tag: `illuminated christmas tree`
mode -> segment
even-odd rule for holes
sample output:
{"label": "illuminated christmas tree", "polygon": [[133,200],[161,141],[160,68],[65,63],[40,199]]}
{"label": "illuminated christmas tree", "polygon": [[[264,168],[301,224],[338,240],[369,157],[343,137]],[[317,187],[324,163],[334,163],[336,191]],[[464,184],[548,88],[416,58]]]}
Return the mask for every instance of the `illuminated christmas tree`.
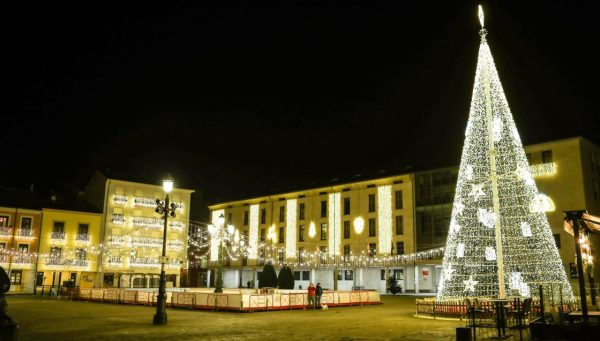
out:
{"label": "illuminated christmas tree", "polygon": [[481,41],[469,117],[465,137],[450,225],[437,297],[439,301],[460,299],[467,297],[494,298],[527,297],[542,284],[552,284],[556,293],[561,292],[566,301],[573,301],[573,294],[544,211],[539,206],[539,197],[536,185],[531,174],[524,150],[498,76],[486,38],[486,31],[483,24],[483,13],[480,6],[479,13],[482,28],[480,32]]}

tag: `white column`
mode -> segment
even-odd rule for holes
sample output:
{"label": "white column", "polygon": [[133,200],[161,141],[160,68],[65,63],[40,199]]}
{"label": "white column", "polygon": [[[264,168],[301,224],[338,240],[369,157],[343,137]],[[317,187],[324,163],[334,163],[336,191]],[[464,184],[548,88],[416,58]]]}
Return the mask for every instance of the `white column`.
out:
{"label": "white column", "polygon": [[416,264],[414,267],[414,283],[415,293],[419,293],[419,268]]}
{"label": "white column", "polygon": [[250,206],[250,221],[249,232],[248,236],[249,240],[248,239],[249,246],[248,255],[248,259],[256,260],[258,255],[258,250],[259,218],[259,205],[255,204]]}
{"label": "white column", "polygon": [[285,238],[286,250],[286,259],[296,259],[297,221],[297,199],[288,199],[286,205],[286,234]]}

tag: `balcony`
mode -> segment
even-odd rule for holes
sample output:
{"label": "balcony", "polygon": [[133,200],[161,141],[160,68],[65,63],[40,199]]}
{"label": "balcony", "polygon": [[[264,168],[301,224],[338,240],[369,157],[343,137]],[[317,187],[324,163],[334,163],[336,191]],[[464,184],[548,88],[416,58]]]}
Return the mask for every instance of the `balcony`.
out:
{"label": "balcony", "polygon": [[65,232],[51,232],[51,239],[53,240],[60,241],[64,241],[65,239]]}
{"label": "balcony", "polygon": [[118,235],[113,235],[109,237],[108,243],[111,245],[124,245],[129,244],[130,240],[130,237],[126,236]]}
{"label": "balcony", "polygon": [[112,218],[112,223],[116,225],[124,225],[125,223],[125,217],[123,214],[117,213],[113,213]]}
{"label": "balcony", "polygon": [[132,221],[134,227],[155,228],[162,228],[164,224],[163,219],[160,218],[150,217],[134,216]]}
{"label": "balcony", "polygon": [[20,255],[16,256],[13,256],[11,262],[17,264],[30,264],[34,263],[34,256],[28,255]]}
{"label": "balcony", "polygon": [[12,228],[10,227],[0,227],[0,238],[10,238],[12,235]]}
{"label": "balcony", "polygon": [[76,236],[76,241],[81,242],[89,242],[90,240],[90,234],[88,233],[78,233]]}
{"label": "balcony", "polygon": [[76,259],[72,261],[71,265],[74,267],[88,267],[89,265],[89,260],[85,259]]}
{"label": "balcony", "polygon": [[162,247],[162,238],[145,237],[133,236],[132,239],[132,246],[145,247]]}
{"label": "balcony", "polygon": [[31,239],[35,238],[33,234],[33,230],[30,228],[20,228],[16,230],[16,232],[15,237],[19,239]]}
{"label": "balcony", "polygon": [[46,265],[49,266],[69,266],[70,264],[70,260],[60,258],[56,257],[51,257],[53,258],[47,258],[46,261]]}

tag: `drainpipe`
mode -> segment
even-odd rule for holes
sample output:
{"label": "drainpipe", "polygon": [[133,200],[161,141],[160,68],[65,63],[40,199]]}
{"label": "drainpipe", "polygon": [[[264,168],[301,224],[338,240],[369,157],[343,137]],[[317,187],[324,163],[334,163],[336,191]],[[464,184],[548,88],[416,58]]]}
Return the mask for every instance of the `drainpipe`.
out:
{"label": "drainpipe", "polygon": [[[37,258],[35,263],[34,274],[35,278],[34,283],[33,293],[35,294],[38,283],[37,282],[37,272],[39,264],[41,258],[40,255],[41,243],[43,220],[44,213],[42,207],[42,212],[41,212],[39,228],[38,237]],[[44,281],[42,279],[42,286],[44,285]]]}
{"label": "drainpipe", "polygon": [[97,258],[97,271],[96,271],[98,278],[95,283],[101,282],[100,288],[104,286],[103,275],[103,255],[106,249],[106,239],[105,241],[106,226],[108,214],[107,204],[109,199],[108,198],[108,194],[112,179],[108,179],[108,183],[105,186],[105,190],[103,204],[103,211],[104,213],[100,228],[100,233],[98,237],[100,243],[102,243],[104,247],[102,249]]}

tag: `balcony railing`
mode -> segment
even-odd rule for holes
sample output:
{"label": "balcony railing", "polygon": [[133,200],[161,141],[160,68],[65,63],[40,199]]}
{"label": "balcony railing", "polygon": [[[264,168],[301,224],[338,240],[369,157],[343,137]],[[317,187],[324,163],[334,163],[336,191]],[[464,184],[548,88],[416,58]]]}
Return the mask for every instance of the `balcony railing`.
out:
{"label": "balcony railing", "polygon": [[23,264],[29,264],[34,263],[34,257],[30,255],[20,255],[16,256],[13,256],[12,260],[11,261],[12,263]]}
{"label": "balcony railing", "polygon": [[89,266],[89,260],[85,259],[77,259],[73,260],[71,265],[75,267],[85,267]]}
{"label": "balcony railing", "polygon": [[76,241],[80,241],[89,242],[90,240],[90,234],[88,233],[78,233],[76,236]]}
{"label": "balcony railing", "polygon": [[66,259],[58,258],[47,258],[46,261],[46,265],[51,266],[66,266],[70,265],[70,260]]}
{"label": "balcony railing", "polygon": [[65,232],[51,232],[51,239],[54,240],[65,240]]}
{"label": "balcony railing", "polygon": [[10,227],[0,227],[0,238],[4,236],[12,236],[12,228]]}
{"label": "balcony railing", "polygon": [[34,231],[30,228],[20,228],[16,230],[16,237],[25,238],[32,238],[34,237],[33,232]]}

